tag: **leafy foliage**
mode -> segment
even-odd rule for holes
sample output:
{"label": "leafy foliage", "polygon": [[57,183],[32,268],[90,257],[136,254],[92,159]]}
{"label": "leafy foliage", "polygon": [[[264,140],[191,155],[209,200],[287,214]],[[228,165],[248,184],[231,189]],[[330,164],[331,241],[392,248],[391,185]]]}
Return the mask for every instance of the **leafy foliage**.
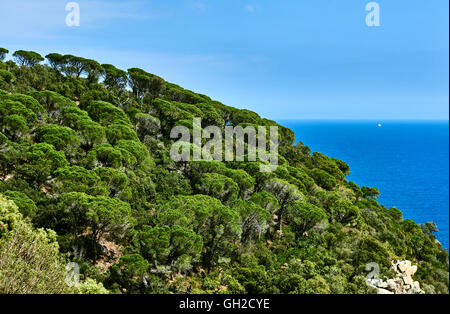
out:
{"label": "leafy foliage", "polygon": [[[449,293],[448,254],[436,240],[437,227],[431,222],[421,226],[410,220],[404,220],[400,209],[383,207],[376,200],[380,194],[376,188],[360,187],[346,178],[351,169],[345,162],[311,150],[301,142],[294,145],[295,136],[292,131],[251,111],[229,107],[204,95],[187,90],[141,69],[133,68],[126,71],[77,56],[52,53],[46,56],[47,64],[42,64],[43,58],[35,52],[15,51],[12,61],[3,62],[9,51],[0,47],[0,195],[0,279],[0,292],[25,293],[226,293],[370,293],[364,279],[366,262],[378,262],[382,275],[388,275],[392,260],[408,259],[420,265],[416,277],[429,293]],[[279,167],[272,173],[260,172],[260,162],[230,162],[208,161],[176,162],[170,158],[170,131],[176,124],[193,130],[193,117],[202,118],[202,129],[212,124],[223,131],[226,126],[279,126]],[[71,289],[65,283],[65,257],[81,264],[82,284]]]}
{"label": "leafy foliage", "polygon": [[56,233],[51,230],[43,230],[45,229],[34,230],[32,226],[23,219],[13,201],[4,200],[0,194],[0,293],[16,294],[35,293],[45,294],[50,293],[69,293],[70,289],[65,282],[67,274],[65,267],[64,261],[59,252],[58,245],[56,241]]}

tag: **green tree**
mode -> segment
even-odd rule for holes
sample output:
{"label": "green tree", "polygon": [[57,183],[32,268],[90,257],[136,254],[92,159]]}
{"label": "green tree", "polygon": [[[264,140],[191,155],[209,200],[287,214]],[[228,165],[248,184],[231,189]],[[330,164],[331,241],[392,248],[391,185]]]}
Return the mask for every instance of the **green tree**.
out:
{"label": "green tree", "polygon": [[345,178],[345,174],[341,170],[341,167],[345,172],[349,172],[349,167],[343,162],[337,159],[332,159],[319,152],[314,152],[311,159],[314,166],[314,168],[320,169],[328,173],[336,179],[341,181]]}
{"label": "green tree", "polygon": [[40,62],[44,60],[44,58],[39,54],[35,52],[31,51],[30,51],[19,50],[14,52],[13,56],[16,62],[21,66],[33,67],[40,63]]}
{"label": "green tree", "polygon": [[0,131],[0,176],[4,177],[12,172],[16,168],[16,164],[19,157],[19,154],[5,135]]}
{"label": "green tree", "polygon": [[362,193],[365,198],[370,198],[375,200],[379,197],[380,193],[378,189],[377,188],[369,187],[365,187],[365,186],[361,188]]}
{"label": "green tree", "polygon": [[37,120],[37,116],[35,112],[31,109],[21,102],[13,100],[8,98],[6,99],[1,99],[2,101],[0,104],[0,119],[5,117],[9,115],[17,115],[22,116],[26,123],[32,126]]}
{"label": "green tree", "polygon": [[70,226],[70,228],[76,239],[87,229],[89,230],[89,237],[94,245],[94,249],[92,253],[94,261],[98,258],[98,247],[101,238],[106,237],[112,240],[119,240],[124,237],[127,231],[135,225],[135,221],[131,214],[131,209],[129,204],[118,199],[101,196],[91,196],[84,193],[74,192],[61,194],[61,200],[59,204],[59,209],[61,216],[64,216]]}
{"label": "green tree", "polygon": [[307,202],[301,201],[296,201],[288,207],[287,212],[287,220],[293,229],[301,235],[307,232],[319,223],[327,219],[327,215],[325,211],[318,207],[314,205]]}
{"label": "green tree", "polygon": [[136,129],[139,136],[142,139],[147,135],[155,136],[159,133],[161,126],[159,119],[156,118],[148,114],[147,114],[140,113],[135,116],[136,124]]}
{"label": "green tree", "polygon": [[94,60],[89,59],[85,60],[86,67],[87,81],[92,84],[97,83],[101,74],[103,73],[103,69],[100,64],[96,61]]}
{"label": "green tree", "polygon": [[146,170],[153,168],[156,165],[150,155],[148,148],[138,140],[120,140],[116,143],[115,148],[119,150],[124,154],[129,153],[135,158],[137,166],[141,169]]}
{"label": "green tree", "polygon": [[234,181],[227,177],[216,173],[205,173],[201,178],[199,182],[196,186],[197,193],[208,195],[218,199],[225,204],[234,201],[238,197],[239,189],[238,185]]}
{"label": "green tree", "polygon": [[147,95],[158,96],[164,85],[164,80],[152,74],[148,73],[141,69],[136,68],[128,69],[129,83],[133,91],[133,93],[138,100],[142,101]]}
{"label": "green tree", "polygon": [[266,191],[262,191],[253,194],[250,199],[250,201],[260,206],[272,214],[277,212],[280,208],[280,206],[277,199],[271,194]]}
{"label": "green tree", "polygon": [[271,216],[269,211],[254,203],[255,202],[245,201],[238,199],[231,204],[232,208],[238,212],[240,216],[239,226],[241,227],[242,231],[242,235],[241,242],[251,241],[256,239],[260,239],[267,231],[269,227],[269,221]]}
{"label": "green tree", "polygon": [[45,56],[45,57],[48,61],[51,67],[56,70],[61,71],[65,63],[65,61],[64,56],[58,53],[51,53]]}
{"label": "green tree", "polygon": [[80,146],[80,142],[77,136],[75,131],[69,128],[57,125],[49,124],[38,127],[40,128],[36,129],[35,138],[37,142],[46,143],[53,145],[57,150],[63,151],[70,155],[74,154]]}
{"label": "green tree", "polygon": [[52,60],[51,62],[57,61],[59,67],[61,65],[61,71],[67,75],[65,76],[73,76],[78,78],[84,74],[88,75],[88,82],[93,83],[97,82],[98,78],[103,70],[103,69],[97,61],[71,55],[64,55],[61,60],[59,55],[51,55]]}
{"label": "green tree", "polygon": [[193,182],[198,183],[201,177],[206,173],[215,173],[223,175],[228,177],[238,184],[239,188],[239,196],[244,199],[247,199],[252,194],[255,182],[255,179],[245,171],[241,169],[231,169],[226,167],[223,163],[216,161],[195,161],[189,163],[189,176]]}
{"label": "green tree", "polygon": [[335,221],[339,222],[344,225],[355,225],[358,221],[359,216],[360,218],[360,212],[359,208],[349,201],[347,200],[338,199],[330,206],[331,216]]}
{"label": "green tree", "polygon": [[298,190],[294,185],[292,185],[285,181],[280,179],[272,179],[266,184],[265,189],[268,193],[269,192],[276,197],[280,206],[280,209],[278,213],[279,217],[278,222],[280,233],[282,230],[283,221],[284,215],[286,210],[289,205],[296,201],[303,200],[304,196]]}
{"label": "green tree", "polygon": [[351,182],[346,183],[346,186],[354,192],[357,201],[358,200],[363,196],[363,194],[360,187],[355,183],[350,181]]}
{"label": "green tree", "polygon": [[102,182],[108,187],[110,197],[116,197],[121,199],[128,198],[128,194],[130,194],[130,186],[129,188],[130,183],[128,178],[126,174],[116,169],[107,167],[99,167],[94,170],[99,177]]}
{"label": "green tree", "polygon": [[33,91],[28,94],[35,99],[44,107],[48,114],[50,118],[54,119],[58,121],[60,118],[60,113],[61,115],[62,108],[70,106],[75,107],[76,103],[70,99],[59,94],[55,92],[46,90],[47,91]]}
{"label": "green tree", "polygon": [[[30,96],[21,94],[10,94],[12,95],[7,95],[6,98],[12,101],[19,102],[25,106],[26,108],[30,110],[36,115],[38,122],[42,123],[46,122],[47,118],[47,112],[45,109],[37,100]],[[1,95],[0,98],[2,98]]]}
{"label": "green tree", "polygon": [[90,169],[94,169],[100,167],[105,167],[120,168],[124,167],[125,160],[121,150],[116,149],[109,144],[102,144],[94,147],[88,152],[85,162],[86,163],[86,167]]}
{"label": "green tree", "polygon": [[28,132],[30,128],[34,127],[37,121],[37,116],[35,112],[31,109],[21,102],[9,99],[2,100],[3,96],[0,96],[0,113],[1,131],[6,135],[12,138],[17,139],[22,139]]}
{"label": "green tree", "polygon": [[98,282],[95,280],[91,278],[87,278],[86,280],[82,281],[79,285],[75,287],[75,290],[77,294],[109,294],[108,290],[104,288],[103,284]]}
{"label": "green tree", "polygon": [[55,171],[59,168],[64,167],[68,165],[68,163],[63,152],[57,151],[52,145],[45,143],[34,144],[29,147],[25,155],[26,157],[26,162],[20,165],[18,171],[25,176],[38,182],[43,182],[52,177]]}
{"label": "green tree", "polygon": [[392,267],[391,261],[391,254],[385,244],[381,242],[375,238],[371,236],[365,236],[360,240],[358,248],[356,252],[355,261],[356,265],[360,266],[369,263],[377,263],[381,267],[381,271],[385,271],[391,267]]}
{"label": "green tree", "polygon": [[82,118],[76,121],[76,128],[79,133],[79,138],[81,146],[86,150],[90,149],[96,145],[103,144],[106,140],[106,133],[105,128],[98,123],[93,121],[89,118]]}
{"label": "green tree", "polygon": [[109,196],[109,189],[105,182],[103,182],[96,172],[84,168],[79,166],[69,166],[60,168],[55,172],[56,180],[54,184],[53,191],[60,195],[64,193],[73,192],[80,192],[95,196],[96,195],[102,195]]}
{"label": "green tree", "polygon": [[175,225],[177,226],[155,226],[157,227],[144,226],[143,230],[138,233],[139,244],[141,254],[155,266],[169,266],[172,271],[179,271],[186,272],[192,268],[192,263],[198,262],[203,246],[202,237],[190,229]]}
{"label": "green tree", "polygon": [[127,83],[127,72],[124,71],[116,68],[116,67],[110,64],[102,64],[104,80],[104,84],[109,88],[119,92],[120,91],[121,91],[126,87]]}
{"label": "green tree", "polygon": [[435,235],[433,234],[439,232],[439,230],[434,222],[426,222],[426,223],[421,225],[421,227],[424,233],[425,234],[430,238],[434,240],[435,239]]}
{"label": "green tree", "polygon": [[107,126],[112,123],[126,125],[132,125],[128,117],[123,110],[109,103],[102,101],[91,101],[87,106],[86,110],[94,121],[99,122],[102,126]]}
{"label": "green tree", "polygon": [[13,82],[15,78],[13,74],[11,72],[4,70],[0,69],[0,89],[9,90],[11,89],[11,85]]}
{"label": "green tree", "polygon": [[106,137],[108,141],[111,145],[115,145],[117,142],[121,140],[138,141],[138,139],[137,135],[135,131],[132,127],[131,125],[125,125],[121,123],[112,123],[105,128]]}
{"label": "green tree", "polygon": [[72,292],[71,288],[66,284],[67,273],[64,260],[60,255],[55,232],[50,230],[39,229],[35,230],[32,226],[23,219],[16,206],[13,201],[4,200],[0,194],[0,293],[5,294],[47,294],[51,293],[55,294],[68,293]]}
{"label": "green tree", "polygon": [[162,166],[158,166],[152,170],[152,180],[159,183],[155,186],[157,194],[157,197],[163,200],[166,200],[175,195],[188,195],[192,194],[191,182],[187,179],[181,174],[175,171],[170,171]]}
{"label": "green tree", "polygon": [[335,178],[327,172],[321,169],[320,169],[314,168],[316,169],[312,169],[309,173],[316,183],[318,185],[323,188],[327,190],[332,190],[337,186],[337,182]]}
{"label": "green tree", "polygon": [[18,191],[11,191],[9,190],[1,193],[9,200],[13,200],[16,205],[17,206],[19,211],[23,216],[32,218],[36,215],[37,211],[37,207],[34,201],[29,198],[26,194]]}
{"label": "green tree", "polygon": [[10,135],[12,139],[21,139],[28,133],[29,129],[26,121],[22,116],[15,114],[14,114],[6,116],[3,120],[3,122],[2,131]]}
{"label": "green tree", "polygon": [[4,60],[6,56],[9,52],[9,50],[0,47],[0,61],[4,61]]}
{"label": "green tree", "polygon": [[148,275],[149,263],[141,255],[137,254],[128,254],[121,257],[118,263],[111,268],[111,277],[112,281],[116,282],[120,285],[122,292],[131,293],[143,293],[146,288],[146,279]]}
{"label": "green tree", "polygon": [[238,224],[239,220],[239,215],[234,211],[222,205],[220,201],[211,197],[204,195],[195,195],[191,196],[178,196],[161,205],[158,210],[157,221],[158,225],[179,226],[191,229],[202,236],[204,245],[206,251],[203,257],[203,263],[208,266],[218,261],[220,257],[225,257],[231,253],[233,247],[232,243],[239,240],[242,231]]}

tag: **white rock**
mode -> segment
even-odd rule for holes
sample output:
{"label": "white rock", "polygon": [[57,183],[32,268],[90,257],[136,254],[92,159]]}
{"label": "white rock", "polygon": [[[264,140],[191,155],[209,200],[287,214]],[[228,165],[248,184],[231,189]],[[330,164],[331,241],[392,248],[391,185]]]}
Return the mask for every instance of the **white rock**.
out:
{"label": "white rock", "polygon": [[403,281],[405,284],[406,285],[412,286],[413,285],[413,281],[411,277],[412,276],[403,276]]}
{"label": "white rock", "polygon": [[387,282],[381,281],[380,283],[379,281],[378,287],[381,288],[388,288],[389,286]]}
{"label": "white rock", "polygon": [[394,294],[394,293],[388,290],[380,288],[377,289],[377,294]]}
{"label": "white rock", "polygon": [[397,285],[394,279],[389,279],[388,278],[387,283],[389,290],[396,290],[397,286]]}
{"label": "white rock", "polygon": [[405,271],[406,274],[412,276],[417,272],[417,266],[415,265],[413,266],[412,266]]}
{"label": "white rock", "polygon": [[397,275],[392,279],[387,279],[386,283],[383,280],[372,282],[376,283],[375,288],[377,288],[377,292],[381,294],[385,294],[384,290],[393,292],[396,294],[421,294],[425,293],[420,287],[419,282],[413,280],[412,276],[417,272],[418,266],[412,264],[412,262],[408,260],[401,261],[397,259],[397,262],[392,262],[392,266],[397,273]]}
{"label": "white rock", "polygon": [[382,281],[381,279],[377,279],[373,278],[372,279],[368,279],[367,281],[369,285],[376,287],[380,287],[378,286],[380,285]]}
{"label": "white rock", "polygon": [[399,270],[400,270],[401,273],[404,273],[408,268],[408,267],[405,262],[405,261],[398,263],[398,265],[397,265]]}

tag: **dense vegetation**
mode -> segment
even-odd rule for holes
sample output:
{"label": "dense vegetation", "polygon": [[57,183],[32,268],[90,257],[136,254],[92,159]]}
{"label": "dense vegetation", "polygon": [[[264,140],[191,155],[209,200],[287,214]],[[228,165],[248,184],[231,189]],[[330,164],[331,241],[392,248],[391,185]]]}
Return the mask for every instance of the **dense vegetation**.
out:
{"label": "dense vegetation", "polygon": [[[381,275],[390,275],[392,260],[408,259],[420,266],[415,278],[427,293],[449,293],[448,254],[432,234],[437,231],[433,223],[418,225],[410,220],[404,220],[399,209],[385,207],[376,202],[379,190],[346,181],[350,170],[345,162],[312,151],[300,141],[295,146],[293,131],[279,125],[279,166],[274,173],[259,172],[259,162],[221,162],[215,161],[173,162],[169,154],[171,145],[170,130],[177,125],[192,127],[194,117],[202,117],[202,126],[251,125],[273,126],[278,124],[248,110],[236,109],[168,82],[137,67],[124,71],[113,66],[71,55],[49,54],[44,58],[35,52],[15,51],[13,60],[5,61],[8,51],[0,47],[0,202],[0,292],[83,293],[137,293],[371,293],[365,282],[366,263],[375,262],[381,266]],[[77,287],[65,286],[66,263],[70,261],[80,264],[82,284]]]}

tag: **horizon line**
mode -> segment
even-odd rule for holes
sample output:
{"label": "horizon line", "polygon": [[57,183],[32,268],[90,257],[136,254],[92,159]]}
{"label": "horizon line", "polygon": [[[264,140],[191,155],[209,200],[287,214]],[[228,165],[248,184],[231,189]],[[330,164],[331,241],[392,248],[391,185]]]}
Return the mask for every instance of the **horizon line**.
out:
{"label": "horizon line", "polygon": [[423,122],[449,122],[449,119],[442,118],[272,118],[273,120],[288,121],[373,121],[377,122],[390,121],[409,121],[414,122],[412,121]]}

